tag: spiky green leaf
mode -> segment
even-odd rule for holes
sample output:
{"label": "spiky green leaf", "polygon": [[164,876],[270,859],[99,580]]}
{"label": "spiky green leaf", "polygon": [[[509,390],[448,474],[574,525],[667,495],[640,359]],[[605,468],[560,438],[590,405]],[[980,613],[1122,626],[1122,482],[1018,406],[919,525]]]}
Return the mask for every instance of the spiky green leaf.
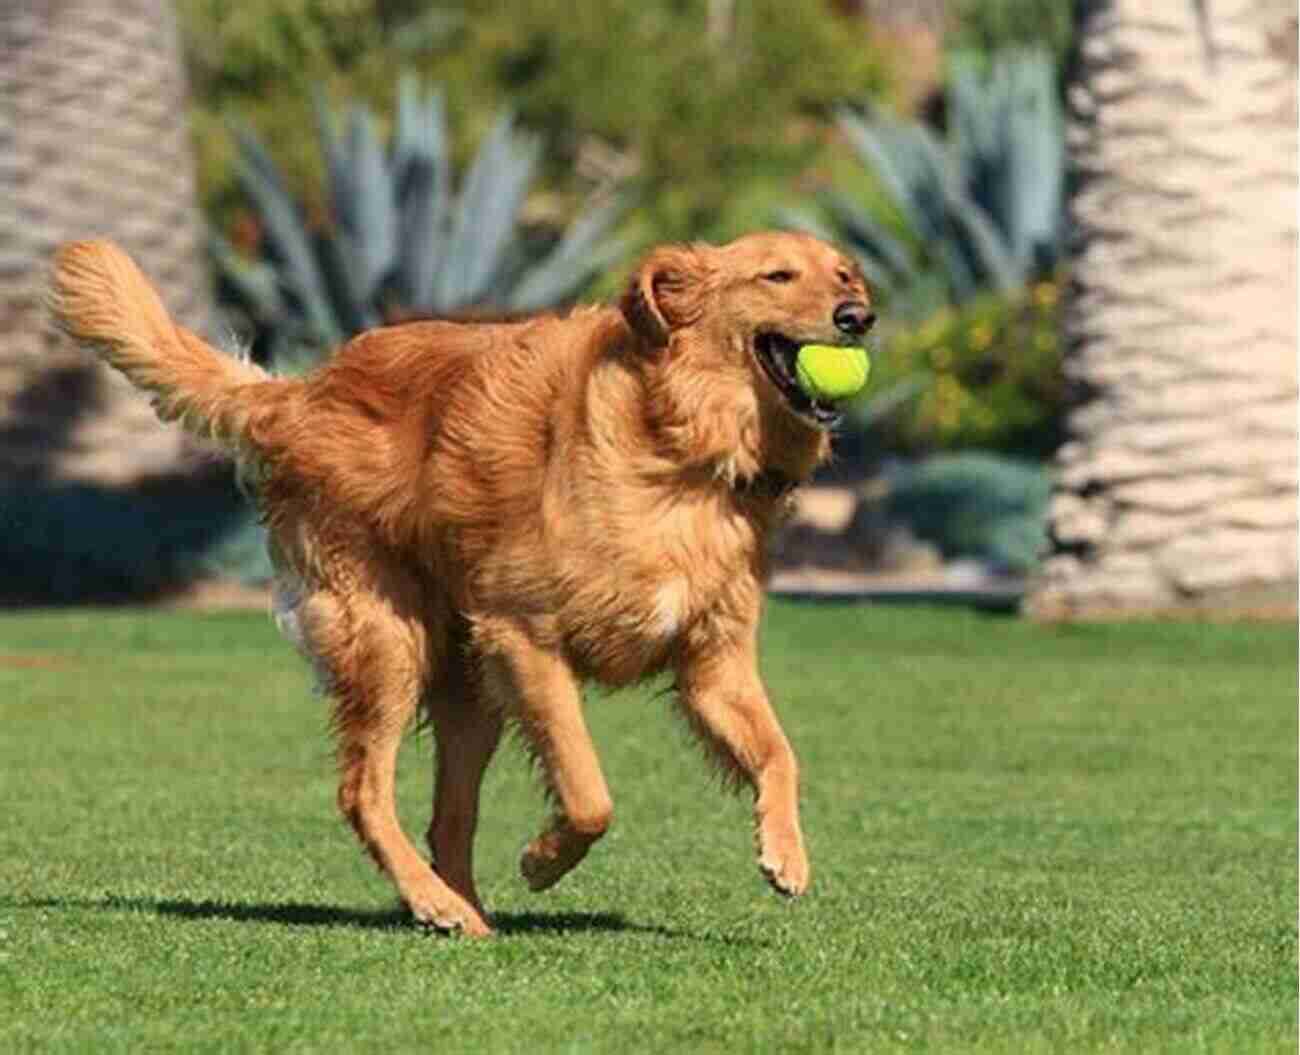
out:
{"label": "spiky green leaf", "polygon": [[912,261],[912,253],[865,209],[844,195],[832,190],[825,196],[825,204],[839,227],[858,249],[868,253],[898,281],[906,282],[914,278],[916,269]]}
{"label": "spiky green leaf", "polygon": [[587,209],[572,222],[561,240],[547,256],[524,272],[509,298],[508,306],[515,311],[533,311],[564,300],[593,275],[627,252],[629,245],[622,239],[602,241],[623,210],[623,202],[610,198]]}
{"label": "spiky green leaf", "polygon": [[257,138],[248,129],[237,129],[237,133],[242,153],[235,166],[246,192],[254,202],[261,217],[272,257],[280,263],[279,272],[286,291],[300,306],[308,329],[314,339],[324,345],[336,343],[342,338],[343,330],[332,308],[313,254],[312,246],[295,205],[285,190],[273,163]]}
{"label": "spiky green leaf", "polygon": [[242,307],[259,326],[281,325],[289,313],[274,269],[262,262],[245,260],[224,237],[214,233],[209,236],[209,248],[216,262],[220,276],[234,289]]}
{"label": "spiky green leaf", "polygon": [[392,169],[400,220],[398,238],[396,286],[408,307],[421,312],[433,311],[436,301],[436,286],[449,240],[448,219],[451,198],[450,171],[442,94],[432,91],[427,101],[422,100],[412,78],[404,78],[399,93],[399,108]]}
{"label": "spiky green leaf", "polygon": [[383,148],[376,133],[374,117],[366,107],[356,106],[350,111],[347,147],[351,194],[338,218],[348,234],[357,257],[359,279],[358,298],[363,304],[371,300],[396,263],[398,218],[393,186]]}
{"label": "spiky green leaf", "polygon": [[440,275],[435,307],[442,312],[479,302],[488,291],[495,276],[502,268],[518,210],[540,154],[540,142],[532,137],[516,137],[513,130],[513,115],[507,111],[502,114],[475,157],[456,206],[448,255],[449,262]]}

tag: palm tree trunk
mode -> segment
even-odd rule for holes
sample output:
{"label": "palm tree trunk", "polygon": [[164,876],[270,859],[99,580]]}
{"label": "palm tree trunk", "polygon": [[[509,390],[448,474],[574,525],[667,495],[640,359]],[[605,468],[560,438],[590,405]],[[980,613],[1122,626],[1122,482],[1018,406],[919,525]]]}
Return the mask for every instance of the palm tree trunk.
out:
{"label": "palm tree trunk", "polygon": [[1079,397],[1068,421],[1072,439],[1058,454],[1058,490],[1050,514],[1055,550],[1027,601],[1027,611],[1044,619],[1198,610],[1227,614],[1295,608],[1297,570],[1296,345],[1297,94],[1295,4],[1272,0],[1082,0],[1078,77],[1071,90],[1071,153],[1078,182],[1071,209],[1078,240],[1067,319],[1067,370]]}
{"label": "palm tree trunk", "polygon": [[171,311],[193,328],[205,328],[209,304],[186,120],[184,83],[174,14],[167,0],[10,0],[0,7],[0,479],[79,481],[115,485],[174,470],[186,449],[178,431],[160,429],[147,404],[119,378],[58,342],[47,331],[41,304],[45,268],[53,248],[64,239],[108,235],[124,245],[158,283]]}

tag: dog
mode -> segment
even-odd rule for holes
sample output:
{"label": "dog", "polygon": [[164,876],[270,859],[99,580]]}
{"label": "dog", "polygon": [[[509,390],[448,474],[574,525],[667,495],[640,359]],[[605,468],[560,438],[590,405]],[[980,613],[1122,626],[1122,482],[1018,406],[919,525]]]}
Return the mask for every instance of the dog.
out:
{"label": "dog", "polygon": [[[518,726],[543,775],[552,815],[522,854],[520,870],[531,889],[546,890],[579,863],[612,822],[612,800],[581,710],[583,681],[622,686],[668,671],[678,709],[726,774],[753,790],[758,867],[777,892],[803,894],[810,876],[798,811],[798,767],[758,673],[757,636],[767,571],[764,543],[790,503],[791,490],[828,458],[836,407],[810,398],[796,384],[794,358],[803,343],[861,344],[875,319],[868,287],[855,260],[810,235],[763,231],[722,246],[691,244],[656,248],[639,264],[618,304],[505,324],[410,323],[363,332],[306,377],[275,377],[175,324],[145,277],[123,251],[102,240],[66,244],[56,255],[48,296],[55,323],[152,395],[159,416],[226,445],[249,477],[277,572],[277,621],[313,663],[332,703],[340,776],[338,807],[418,922],[442,930],[482,936],[492,932],[474,883],[472,855],[481,780],[507,722]],[[436,744],[435,792],[427,863],[398,825],[393,784],[400,738],[416,717],[428,722]]]}

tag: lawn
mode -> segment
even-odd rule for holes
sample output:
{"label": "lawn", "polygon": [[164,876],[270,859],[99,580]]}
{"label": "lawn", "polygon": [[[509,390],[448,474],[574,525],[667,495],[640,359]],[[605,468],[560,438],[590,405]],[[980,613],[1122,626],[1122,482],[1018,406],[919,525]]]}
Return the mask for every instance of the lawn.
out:
{"label": "lawn", "polygon": [[[542,818],[541,801],[517,745],[503,749],[488,776],[477,870],[501,935],[480,943],[421,934],[409,926],[336,813],[324,703],[310,694],[308,673],[262,615],[84,610],[0,615],[0,1051],[533,1052],[1294,1052],[1296,1048],[1297,660],[1295,627],[1163,625],[1048,628],[960,610],[775,602],[765,628],[765,673],[803,765],[805,825],[815,874],[810,895],[792,904],[767,891],[753,863],[747,800],[721,795],[655,687],[590,699],[589,716],[616,802],[615,829],[553,892],[532,896],[515,873],[517,853]],[[427,823],[429,741],[412,736],[403,751],[402,812],[413,836]]]}

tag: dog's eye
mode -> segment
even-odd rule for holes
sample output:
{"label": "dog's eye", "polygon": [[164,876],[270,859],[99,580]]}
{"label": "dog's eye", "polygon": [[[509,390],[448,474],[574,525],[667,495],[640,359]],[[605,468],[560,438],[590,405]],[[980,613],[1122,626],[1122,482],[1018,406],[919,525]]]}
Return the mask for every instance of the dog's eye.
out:
{"label": "dog's eye", "polygon": [[782,284],[792,282],[796,277],[795,271],[786,269],[779,269],[762,274],[762,278],[767,281]]}
{"label": "dog's eye", "polygon": [[841,269],[837,272],[837,276],[840,281],[845,284],[851,284],[853,280],[851,274],[845,269]]}

